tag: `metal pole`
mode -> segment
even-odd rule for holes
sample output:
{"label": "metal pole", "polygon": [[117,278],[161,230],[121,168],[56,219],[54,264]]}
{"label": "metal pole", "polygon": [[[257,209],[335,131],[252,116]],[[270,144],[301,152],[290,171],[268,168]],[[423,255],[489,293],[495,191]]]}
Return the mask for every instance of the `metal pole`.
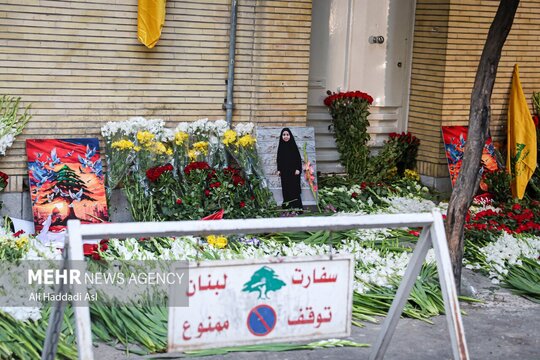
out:
{"label": "metal pole", "polygon": [[237,0],[231,0],[231,16],[230,23],[229,46],[229,60],[228,69],[227,88],[227,92],[225,102],[223,106],[226,111],[226,122],[230,128],[232,121],[232,113],[234,108],[233,99],[234,72],[235,58],[236,37],[237,19]]}

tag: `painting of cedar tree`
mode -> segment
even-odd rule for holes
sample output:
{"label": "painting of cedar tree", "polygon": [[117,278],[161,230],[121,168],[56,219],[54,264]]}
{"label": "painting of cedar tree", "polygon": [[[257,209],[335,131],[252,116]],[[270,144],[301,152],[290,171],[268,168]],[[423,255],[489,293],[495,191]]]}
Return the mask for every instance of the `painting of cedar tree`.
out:
{"label": "painting of cedar tree", "polygon": [[66,226],[69,219],[79,219],[83,223],[96,223],[108,221],[109,217],[105,193],[103,168],[99,152],[99,143],[97,138],[89,138],[85,139],[31,139],[26,141],[26,145],[30,191],[34,221],[37,234],[45,227],[47,232],[61,232]]}

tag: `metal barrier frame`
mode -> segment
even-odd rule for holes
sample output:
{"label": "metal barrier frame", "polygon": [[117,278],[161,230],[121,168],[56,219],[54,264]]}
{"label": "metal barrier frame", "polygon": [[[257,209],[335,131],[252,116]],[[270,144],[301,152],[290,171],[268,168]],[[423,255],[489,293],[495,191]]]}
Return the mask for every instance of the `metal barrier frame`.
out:
{"label": "metal barrier frame", "polygon": [[[81,225],[80,220],[69,220],[65,247],[67,251],[64,264],[69,268],[72,260],[83,260],[82,241],[86,239],[197,235],[252,233],[330,230],[331,231],[359,228],[383,228],[422,227],[423,229],[396,295],[370,356],[370,360],[383,359],[403,309],[430,247],[434,248],[454,359],[467,360],[469,357],[446,238],[442,216],[438,209],[434,209],[430,213],[316,217],[309,217],[207,221],[147,222],[90,224]],[[79,359],[93,360],[92,338],[89,307],[87,303],[75,308],[77,344],[79,353]],[[54,359],[56,352],[59,334],[58,328],[61,324],[65,304],[56,302],[49,321],[42,359]],[[86,291],[83,284],[75,286],[74,290],[82,293]]]}

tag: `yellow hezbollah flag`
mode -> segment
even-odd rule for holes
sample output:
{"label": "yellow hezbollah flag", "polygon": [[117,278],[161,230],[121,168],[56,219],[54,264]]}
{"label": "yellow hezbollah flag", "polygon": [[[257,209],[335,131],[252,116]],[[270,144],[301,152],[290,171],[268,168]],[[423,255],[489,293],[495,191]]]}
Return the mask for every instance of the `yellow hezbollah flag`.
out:
{"label": "yellow hezbollah flag", "polygon": [[156,44],[160,37],[162,28],[165,20],[165,6],[166,0],[138,0],[138,37],[139,41],[149,48],[153,48]]}
{"label": "yellow hezbollah flag", "polygon": [[519,66],[515,64],[514,69],[508,109],[508,144],[507,169],[512,177],[512,183],[511,187],[513,197],[522,199],[528,182],[535,170],[537,164],[536,131],[521,85],[519,77]]}

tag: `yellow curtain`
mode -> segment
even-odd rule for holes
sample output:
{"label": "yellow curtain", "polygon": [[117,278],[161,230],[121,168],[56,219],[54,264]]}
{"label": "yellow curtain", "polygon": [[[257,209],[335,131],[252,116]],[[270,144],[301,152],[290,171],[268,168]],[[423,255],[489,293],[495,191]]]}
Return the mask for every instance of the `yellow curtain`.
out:
{"label": "yellow curtain", "polygon": [[156,44],[160,37],[162,28],[165,20],[165,6],[166,0],[138,0],[138,37],[139,41],[149,48],[153,48]]}
{"label": "yellow curtain", "polygon": [[534,172],[537,164],[536,131],[521,85],[519,77],[519,66],[515,64],[514,69],[508,109],[508,144],[507,169],[512,177],[512,194],[514,198],[522,199],[524,195],[527,184]]}

